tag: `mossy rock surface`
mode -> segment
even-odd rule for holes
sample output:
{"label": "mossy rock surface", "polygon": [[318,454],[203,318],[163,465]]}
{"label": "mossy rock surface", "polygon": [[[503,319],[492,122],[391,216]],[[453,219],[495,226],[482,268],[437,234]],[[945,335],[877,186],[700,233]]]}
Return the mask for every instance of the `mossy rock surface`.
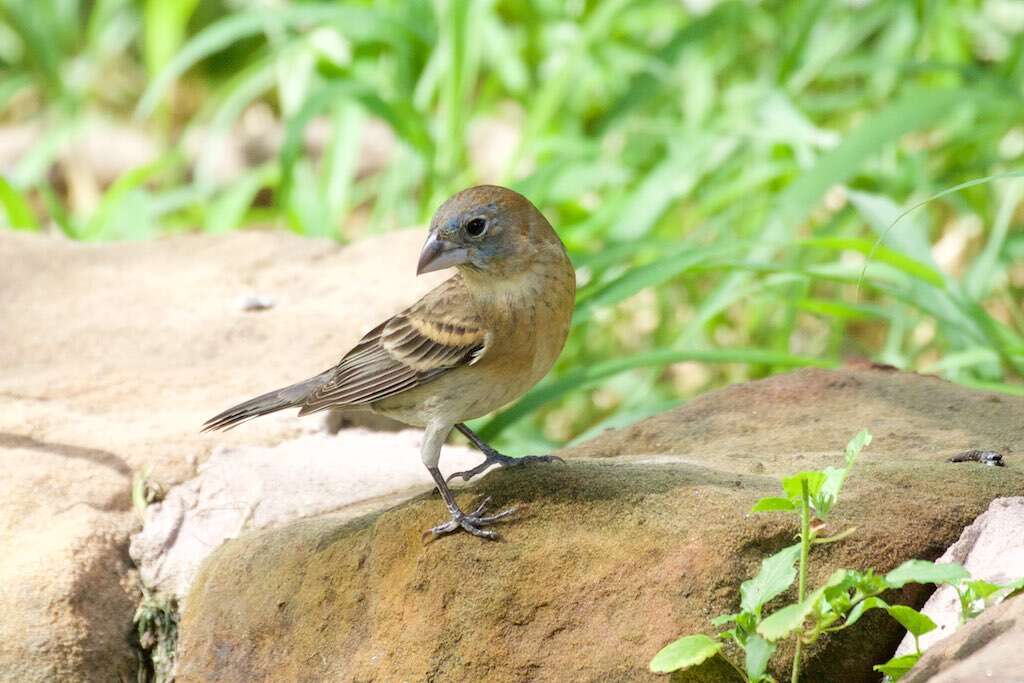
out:
{"label": "mossy rock surface", "polygon": [[[458,495],[464,506],[483,495],[492,496],[492,509],[519,504],[523,512],[499,529],[504,540],[493,544],[463,534],[422,545],[421,532],[445,516],[440,500],[431,494],[351,523],[316,518],[241,537],[223,546],[207,561],[186,602],[179,653],[180,681],[626,681],[658,679],[645,666],[660,648],[681,634],[710,630],[709,619],[737,608],[739,583],[756,573],[761,558],[793,542],[795,527],[786,515],[748,513],[756,498],[775,493],[779,475],[840,463],[843,444],[863,426],[876,436],[859,461],[830,523],[836,532],[853,525],[858,531],[847,541],[813,550],[811,586],[839,567],[889,569],[910,558],[935,559],[994,498],[1024,492],[1024,472],[1017,454],[1024,450],[1024,400],[971,391],[931,378],[865,367],[834,372],[801,371],[715,392],[680,408],[563,452],[569,463],[495,472]],[[880,615],[869,615],[856,627],[809,650],[805,681],[877,681],[870,665],[886,660],[902,635],[898,625]],[[1009,467],[945,462],[954,453],[975,448],[1001,451]],[[923,588],[911,586],[894,598],[918,606],[928,596]],[[783,649],[774,665],[785,667]]]}

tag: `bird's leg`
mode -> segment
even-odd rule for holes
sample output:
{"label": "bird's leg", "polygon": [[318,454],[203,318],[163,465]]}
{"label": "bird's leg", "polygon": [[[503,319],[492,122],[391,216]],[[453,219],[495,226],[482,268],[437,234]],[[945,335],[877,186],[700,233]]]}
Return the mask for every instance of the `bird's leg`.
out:
{"label": "bird's leg", "polygon": [[481,538],[496,540],[499,536],[492,531],[482,528],[510,515],[515,511],[515,507],[487,517],[481,513],[490,499],[485,499],[474,511],[468,514],[464,513],[458,505],[437,465],[443,444],[451,429],[451,423],[431,423],[426,426],[421,447],[421,455],[424,464],[430,473],[451,515],[451,519],[447,522],[434,527],[424,533],[424,541],[429,536],[435,538],[461,529]]}
{"label": "bird's leg", "polygon": [[488,469],[492,465],[497,465],[501,467],[514,467],[536,462],[565,462],[562,458],[552,455],[512,457],[502,454],[486,443],[463,423],[459,423],[454,426],[475,445],[485,456],[485,460],[474,468],[454,473],[448,476],[446,481],[450,481],[457,476],[466,481]]}
{"label": "bird's leg", "polygon": [[460,509],[443,476],[437,467],[428,465],[427,468],[434,480],[438,490],[441,494],[451,515],[451,519],[447,522],[436,526],[424,533],[424,541],[428,536],[436,538],[462,529],[478,537],[496,541],[499,537],[495,532],[483,528],[513,514],[516,510],[515,506],[490,516],[481,515],[490,498],[485,498],[473,512],[467,514]]}

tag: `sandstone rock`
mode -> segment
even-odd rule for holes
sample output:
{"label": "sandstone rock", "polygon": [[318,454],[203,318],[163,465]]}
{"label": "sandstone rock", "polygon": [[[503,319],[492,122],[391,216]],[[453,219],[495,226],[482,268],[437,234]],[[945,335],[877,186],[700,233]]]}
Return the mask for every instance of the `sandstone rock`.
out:
{"label": "sandstone rock", "polygon": [[[834,371],[805,370],[708,394],[683,407],[567,450],[569,465],[496,472],[469,489],[472,494],[492,496],[494,510],[516,503],[526,509],[502,529],[504,542],[489,544],[463,534],[421,546],[420,531],[445,516],[441,502],[430,495],[358,520],[311,519],[243,536],[222,546],[204,564],[185,605],[179,654],[181,681],[418,680],[555,681],[655,680],[645,667],[653,654],[680,634],[710,630],[709,618],[737,607],[739,584],[754,573],[761,558],[791,542],[795,528],[785,517],[747,514],[756,498],[775,492],[779,475],[840,462],[842,445],[862,426],[876,437],[857,465],[831,522],[838,529],[856,525],[857,533],[845,542],[814,549],[812,586],[840,566],[887,571],[908,558],[936,558],[994,498],[1024,490],[1024,474],[1015,455],[1024,448],[1024,399],[975,392],[932,378],[875,369]],[[903,633],[886,615],[870,614],[858,625],[810,650],[805,681],[878,681],[870,666],[887,659]],[[996,449],[1007,455],[1007,468],[945,462],[950,455],[970,448]],[[926,596],[924,587],[911,585],[894,597],[919,607]]]}
{"label": "sandstone rock", "polygon": [[914,669],[901,679],[901,683],[1018,683],[1024,679],[1024,630],[1024,596],[1016,596],[987,610],[926,651]]}
{"label": "sandstone rock", "polygon": [[[407,230],[346,247],[324,240],[303,239],[288,234],[251,231],[218,236],[185,235],[144,243],[86,244],[0,231],[0,317],[4,343],[0,345],[0,393],[6,405],[0,416],[0,433],[109,452],[131,470],[151,468],[154,478],[174,483],[192,476],[196,459],[203,462],[215,445],[270,444],[301,433],[301,423],[290,416],[272,416],[225,434],[199,434],[201,422],[233,403],[314,374],[336,363],[340,355],[383,318],[410,304],[445,276],[444,272],[415,278],[415,261],[425,233]],[[270,310],[246,311],[238,302],[251,294],[273,299]]]}
{"label": "sandstone rock", "polygon": [[131,619],[138,597],[124,543],[133,525],[129,497],[130,471],[115,455],[102,451],[4,434],[0,438],[4,476],[0,477],[0,615],[0,681],[7,683],[134,680],[135,658],[131,646]]}
{"label": "sandstone rock", "polygon": [[[433,483],[420,458],[421,431],[410,430],[385,435],[362,429],[347,429],[335,435],[312,433],[272,446],[247,446],[219,449],[199,469],[198,476],[170,489],[163,501],[147,507],[144,528],[132,538],[130,553],[146,586],[183,600],[202,561],[225,541],[239,535],[244,530],[267,528],[302,518],[330,513],[334,520],[351,519],[371,509],[380,509],[433,488]],[[443,463],[447,471],[469,470],[483,459],[480,453],[465,447],[450,446],[445,450]]]}
{"label": "sandstone rock", "polygon": [[[268,418],[226,434],[199,434],[202,421],[237,401],[325,369],[382,317],[411,303],[445,274],[415,279],[414,267],[423,232],[400,232],[350,247],[278,233],[248,232],[219,236],[184,235],[152,242],[93,245],[0,230],[0,401],[0,460],[5,467],[0,492],[0,681],[103,681],[134,678],[131,619],[139,597],[128,552],[128,536],[138,524],[130,505],[132,473],[150,471],[153,478],[169,485],[190,477],[215,446],[272,445],[307,432],[313,422]],[[252,294],[274,300],[269,310],[246,311],[237,302]]]}
{"label": "sandstone rock", "polygon": [[[1024,576],[1024,497],[997,498],[983,514],[964,530],[959,539],[936,561],[941,562],[955,562],[964,566],[970,573],[972,578],[999,584],[1006,584]],[[921,610],[937,624],[938,628],[919,638],[919,645],[923,651],[931,648],[958,628],[961,611],[957,593],[951,585],[938,588]],[[896,653],[898,655],[908,654],[914,651],[914,639],[907,634]]]}

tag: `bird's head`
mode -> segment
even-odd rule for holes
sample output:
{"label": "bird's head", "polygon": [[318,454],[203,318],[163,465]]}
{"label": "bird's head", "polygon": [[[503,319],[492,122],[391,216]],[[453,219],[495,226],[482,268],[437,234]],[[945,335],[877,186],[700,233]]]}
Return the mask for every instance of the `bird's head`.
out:
{"label": "bird's head", "polygon": [[564,254],[564,247],[545,218],[527,198],[507,188],[486,185],[469,188],[454,195],[438,209],[432,220],[429,234],[418,263],[417,274],[455,267],[468,274],[510,275],[528,268],[543,253],[556,246],[559,253]]}

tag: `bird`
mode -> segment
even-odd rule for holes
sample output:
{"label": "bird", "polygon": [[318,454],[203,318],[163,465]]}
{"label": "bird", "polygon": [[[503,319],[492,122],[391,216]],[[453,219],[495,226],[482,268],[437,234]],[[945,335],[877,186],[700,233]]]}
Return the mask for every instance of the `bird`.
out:
{"label": "bird", "polygon": [[[488,527],[516,512],[515,507],[493,514],[484,513],[489,497],[469,512],[460,508],[448,485],[455,476],[467,480],[494,465],[505,467],[562,460],[554,455],[509,457],[484,442],[465,423],[493,412],[519,398],[546,375],[560,355],[569,332],[575,302],[576,276],[566,248],[549,221],[525,196],[502,186],[482,185],[462,190],[445,201],[435,212],[417,264],[417,275],[452,268],[457,272],[411,306],[370,330],[336,365],[311,378],[240,403],[207,420],[202,431],[229,429],[250,419],[296,406],[301,416],[332,408],[366,409],[424,430],[420,456],[446,505],[450,518],[423,533],[427,541],[461,530],[481,538],[495,540],[500,536]],[[454,427],[486,456],[479,466],[444,477],[438,467],[442,447]]]}

